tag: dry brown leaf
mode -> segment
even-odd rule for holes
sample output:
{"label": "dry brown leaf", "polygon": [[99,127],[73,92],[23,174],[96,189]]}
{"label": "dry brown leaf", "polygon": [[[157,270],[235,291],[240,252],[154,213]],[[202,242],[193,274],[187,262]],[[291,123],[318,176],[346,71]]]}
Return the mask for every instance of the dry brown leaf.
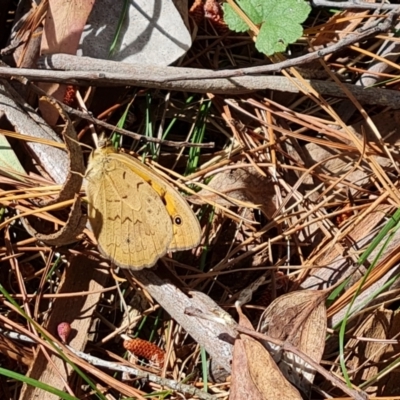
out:
{"label": "dry brown leaf", "polygon": [[55,53],[76,54],[81,35],[86,22],[95,2],[94,0],[71,0],[67,2],[63,0],[48,0],[49,2],[42,39],[41,50],[42,54]]}
{"label": "dry brown leaf", "polygon": [[[48,0],[49,4],[46,16],[42,38],[41,49],[41,54],[47,54],[62,53],[75,55],[77,51],[81,35],[88,17],[95,2],[94,0],[72,0],[68,1],[62,0]],[[44,83],[39,85],[50,95],[61,101],[63,100],[67,85]],[[58,115],[53,108],[46,103],[40,101],[40,108],[43,118],[51,125],[55,125],[58,119]]]}
{"label": "dry brown leaf", "polygon": [[275,193],[273,185],[269,179],[263,176],[252,167],[247,168],[238,168],[218,173],[211,181],[208,186],[214,191],[204,189],[198,192],[198,196],[192,196],[191,200],[199,204],[204,204],[206,200],[211,200],[225,207],[234,206],[241,206],[240,202],[250,203],[260,208],[263,213],[269,218],[272,216],[276,209],[273,199]]}
{"label": "dry brown leaf", "polygon": [[232,369],[232,384],[231,384],[229,400],[241,400],[248,397],[251,393],[251,397],[255,400],[262,400],[263,398],[259,392],[254,389],[254,385],[251,379],[249,370],[248,365],[248,361],[244,344],[243,339],[236,339],[233,352]]}
{"label": "dry brown leaf", "polygon": [[[325,300],[327,295],[327,291],[321,291],[303,290],[289,293],[281,296],[272,302],[270,306],[265,310],[260,319],[258,330],[263,333],[273,338],[289,342],[318,363],[321,361],[322,355],[324,350],[327,322]],[[281,370],[287,379],[308,394],[315,375],[315,369],[306,363],[299,357],[289,352],[281,354],[276,347],[267,342],[263,342],[268,349],[270,349]]]}
{"label": "dry brown leaf", "polygon": [[72,199],[80,191],[85,170],[82,151],[74,128],[71,120],[64,110],[52,99],[44,97],[40,99],[53,107],[59,114],[64,121],[65,125],[62,131],[62,135],[64,139],[70,162],[68,176],[56,198],[46,201],[34,202],[42,207]]}
{"label": "dry brown leaf", "polygon": [[[302,399],[300,394],[285,378],[269,353],[261,343],[245,334],[240,334],[240,338],[235,340],[232,365],[232,382],[229,400],[236,400],[250,399],[259,400],[280,400],[284,399],[291,400]],[[238,308],[239,316],[239,324],[249,329],[254,329],[249,321]]]}
{"label": "dry brown leaf", "polygon": [[20,218],[27,232],[38,240],[43,242],[48,245],[61,246],[76,242],[79,234],[83,232],[87,222],[87,216],[82,213],[80,196],[76,194],[76,196],[69,215],[66,224],[57,231],[57,232],[49,234],[38,233],[35,228],[31,225],[27,218]]}
{"label": "dry brown leaf", "polygon": [[37,232],[27,219],[21,218],[26,230],[33,236],[49,245],[53,245],[60,246],[75,242],[77,236],[84,230],[87,220],[87,216],[82,213],[81,206],[81,201],[79,197],[79,192],[82,185],[84,171],[85,171],[82,152],[77,137],[75,130],[69,117],[59,105],[51,99],[45,98],[46,102],[51,104],[58,112],[65,122],[65,126],[62,132],[70,160],[69,173],[67,178],[56,198],[39,202],[32,200],[33,203],[41,206],[45,206],[69,200],[75,197],[66,225],[56,232],[48,235]]}

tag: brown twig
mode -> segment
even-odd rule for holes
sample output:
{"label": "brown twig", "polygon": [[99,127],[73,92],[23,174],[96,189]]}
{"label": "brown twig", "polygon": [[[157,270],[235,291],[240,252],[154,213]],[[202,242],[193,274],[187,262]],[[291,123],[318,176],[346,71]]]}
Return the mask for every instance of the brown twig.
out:
{"label": "brown twig", "polygon": [[[202,77],[204,79],[231,78],[246,75],[262,74],[268,72],[276,72],[291,67],[309,63],[310,62],[322,58],[327,55],[341,50],[350,45],[363,40],[372,35],[385,32],[390,29],[396,19],[400,14],[400,6],[397,6],[396,8],[386,15],[386,19],[382,22],[379,20],[374,24],[370,25],[366,28],[359,29],[358,32],[351,33],[336,43],[323,49],[318,50],[293,59],[289,59],[281,62],[269,65],[230,70],[217,71]],[[192,78],[182,75],[174,78],[174,80],[187,80]]]}
{"label": "brown twig", "polygon": [[359,9],[382,10],[394,10],[400,6],[396,4],[370,3],[368,2],[353,0],[339,2],[326,0],[311,0],[311,5],[315,7],[331,7],[337,9]]}
{"label": "brown twig", "polygon": [[[30,80],[73,84],[106,85],[127,85],[170,90],[201,93],[209,93],[229,95],[249,93],[260,90],[274,90],[284,92],[300,93],[298,86],[305,84],[294,77],[291,81],[281,76],[241,76],[216,79],[206,77],[212,74],[220,74],[209,70],[199,70],[187,68],[147,66],[137,66],[106,60],[97,60],[86,57],[79,57],[61,54],[49,56],[53,60],[59,60],[61,65],[69,64],[69,68],[77,68],[73,71],[64,71],[6,68],[0,67],[0,77],[7,78],[23,77]],[[344,84],[349,91],[362,103],[386,106],[393,108],[400,108],[400,93],[393,90],[385,90],[377,88],[364,88],[349,84]],[[304,80],[323,95],[347,98],[346,94],[333,82],[312,79]],[[135,135],[131,132],[115,128],[89,115],[75,110],[63,105],[66,111],[110,129],[126,134]],[[158,143],[159,139],[153,138],[145,138],[139,135],[134,137],[139,139]],[[114,72],[99,72],[99,70],[90,70],[86,68],[104,68],[104,70],[113,69]],[[189,80],[175,80],[176,75],[183,73]],[[176,147],[176,142],[163,141],[172,145]],[[231,74],[233,70],[220,72]],[[266,66],[274,68],[278,64]],[[203,148],[211,144],[202,144]],[[171,80],[165,80],[169,75]]]}
{"label": "brown twig", "polygon": [[216,145],[212,142],[208,143],[201,143],[179,142],[144,136],[113,125],[93,117],[93,115],[89,113],[80,111],[73,108],[55,99],[54,97],[50,96],[44,91],[37,86],[31,83],[31,89],[37,93],[37,94],[47,96],[61,106],[62,109],[68,113],[89,121],[110,130],[123,134],[141,142],[150,143],[154,143],[161,144],[166,146],[179,148],[186,147],[212,148]]}
{"label": "brown twig", "polygon": [[[114,371],[124,372],[137,377],[160,385],[165,386],[182,393],[194,396],[198,396],[200,399],[207,400],[215,400],[215,397],[201,390],[191,386],[177,382],[171,379],[163,378],[158,376],[134,367],[121,365],[117,363],[104,360],[81,351],[79,351],[70,346],[66,345],[66,348],[78,357],[94,366],[96,366]],[[37,344],[38,340],[24,334],[0,328],[0,334],[13,340],[18,340],[26,343]],[[48,350],[52,350],[49,346]]]}

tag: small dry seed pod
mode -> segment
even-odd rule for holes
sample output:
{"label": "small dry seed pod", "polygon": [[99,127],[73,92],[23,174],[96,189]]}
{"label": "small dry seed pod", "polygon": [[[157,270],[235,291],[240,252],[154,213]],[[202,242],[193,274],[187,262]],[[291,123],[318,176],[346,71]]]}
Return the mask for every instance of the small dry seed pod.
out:
{"label": "small dry seed pod", "polygon": [[71,330],[71,326],[70,324],[66,322],[61,322],[57,327],[57,332],[59,336],[63,343],[67,343],[68,342],[68,338],[70,334]]}

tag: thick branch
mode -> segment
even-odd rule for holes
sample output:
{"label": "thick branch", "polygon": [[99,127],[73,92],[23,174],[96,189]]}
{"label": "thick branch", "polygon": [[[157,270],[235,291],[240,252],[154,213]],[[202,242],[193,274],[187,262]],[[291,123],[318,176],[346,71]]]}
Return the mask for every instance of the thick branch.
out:
{"label": "thick branch", "polygon": [[[239,76],[231,78],[220,78],[216,79],[202,78],[210,75],[210,71],[206,70],[172,67],[144,66],[104,60],[98,60],[86,57],[79,57],[61,54],[57,54],[52,56],[48,56],[52,66],[59,68],[66,66],[77,70],[69,71],[19,69],[0,67],[0,77],[9,78],[16,76],[21,76],[31,80],[47,82],[56,82],[72,84],[89,84],[95,86],[120,85],[127,85],[188,92],[224,94],[229,95],[249,93],[260,90],[274,90],[284,92],[298,93],[304,81],[314,87],[322,95],[348,98],[334,82],[310,79],[302,81],[294,78],[290,80],[282,76]],[[361,103],[388,106],[392,108],[400,108],[400,92],[376,88],[364,88],[349,84],[344,84]],[[186,78],[182,80],[174,80],[177,75],[182,75]]]}

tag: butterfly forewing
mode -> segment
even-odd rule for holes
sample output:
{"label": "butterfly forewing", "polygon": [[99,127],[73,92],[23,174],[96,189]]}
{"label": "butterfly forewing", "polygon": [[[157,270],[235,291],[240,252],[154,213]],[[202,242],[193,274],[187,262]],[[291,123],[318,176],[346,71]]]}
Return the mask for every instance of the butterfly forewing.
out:
{"label": "butterfly forewing", "polygon": [[115,154],[114,157],[119,157],[127,166],[133,169],[134,173],[138,175],[147,182],[158,194],[164,203],[171,220],[173,228],[173,237],[168,248],[169,251],[174,251],[191,249],[199,244],[201,237],[201,232],[199,223],[191,208],[181,195],[165,180],[139,161],[125,154]]}
{"label": "butterfly forewing", "polygon": [[136,173],[116,154],[98,149],[91,159],[86,176],[86,189],[89,202],[89,219],[101,251],[117,265],[126,268],[140,269],[153,266],[159,257],[163,256],[169,248],[173,235],[173,230],[170,217],[161,198],[148,182]]}

